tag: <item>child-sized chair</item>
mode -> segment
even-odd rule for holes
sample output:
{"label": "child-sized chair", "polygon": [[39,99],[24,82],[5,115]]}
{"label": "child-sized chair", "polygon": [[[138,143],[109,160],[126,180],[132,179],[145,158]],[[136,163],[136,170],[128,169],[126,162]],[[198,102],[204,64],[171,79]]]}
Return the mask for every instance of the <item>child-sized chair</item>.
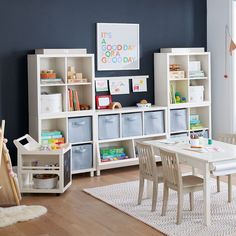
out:
{"label": "child-sized chair", "polygon": [[163,182],[163,175],[162,166],[156,166],[156,163],[154,154],[152,146],[143,143],[137,142],[136,141],[136,146],[138,154],[139,162],[139,186],[138,205],[142,204],[141,203],[143,194],[144,186],[144,181],[145,179],[153,182],[152,204],[152,209],[150,210],[154,211],[156,210],[156,206],[158,190],[158,184],[162,182]]}
{"label": "child-sized chair", "polygon": [[173,190],[177,191],[178,197],[177,220],[177,224],[181,224],[182,220],[183,197],[184,193],[189,193],[190,201],[190,208],[191,212],[193,209],[193,205],[194,197],[193,193],[197,191],[203,190],[203,179],[199,177],[192,175],[186,176],[182,176],[182,175],[179,162],[178,157],[175,153],[171,152],[168,152],[162,149],[160,149],[160,154],[162,162],[163,169],[164,185],[163,204],[162,209],[162,216],[165,216],[167,207],[169,188]]}

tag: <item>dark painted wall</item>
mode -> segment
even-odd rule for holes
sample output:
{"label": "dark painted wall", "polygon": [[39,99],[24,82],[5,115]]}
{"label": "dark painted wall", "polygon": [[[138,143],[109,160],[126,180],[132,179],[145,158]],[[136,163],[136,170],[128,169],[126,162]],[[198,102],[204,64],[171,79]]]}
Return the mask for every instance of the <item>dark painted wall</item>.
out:
{"label": "dark painted wall", "polygon": [[157,52],[162,47],[177,47],[206,46],[206,0],[121,0],[117,1],[111,0],[37,0],[0,0],[0,7],[1,11],[0,18],[0,109],[0,118],[6,119],[6,137],[9,138],[9,146],[15,164],[15,149],[12,143],[12,140],[23,135],[28,132],[27,67],[27,54],[32,53],[35,48],[87,48],[89,53],[95,53],[96,45],[95,34],[96,36],[95,22],[114,23],[140,23],[140,52],[141,62],[139,71],[101,72],[96,72],[96,76],[134,75],[145,74],[151,75],[148,84],[149,93],[144,93],[119,96],[114,97],[113,99],[120,102],[124,105],[133,105],[142,98],[145,98],[152,102],[154,98],[153,83],[153,52]]}

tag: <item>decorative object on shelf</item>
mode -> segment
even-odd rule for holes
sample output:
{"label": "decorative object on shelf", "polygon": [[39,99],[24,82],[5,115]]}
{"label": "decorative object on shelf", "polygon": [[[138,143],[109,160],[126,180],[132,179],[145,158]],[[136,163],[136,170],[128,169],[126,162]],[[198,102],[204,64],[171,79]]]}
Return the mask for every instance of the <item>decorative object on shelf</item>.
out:
{"label": "decorative object on shelf", "polygon": [[199,119],[199,115],[197,114],[191,114],[190,117],[190,128],[191,130],[198,129],[202,129],[203,127],[201,120]]}
{"label": "decorative object on shelf", "polygon": [[96,80],[95,87],[96,85],[96,92],[99,92],[108,91],[108,85],[107,80]]}
{"label": "decorative object on shelf", "polygon": [[203,102],[204,100],[204,86],[189,86],[189,94],[190,92],[189,101],[192,103],[196,103]]}
{"label": "decorative object on shelf", "polygon": [[68,66],[67,75],[67,82],[70,83],[85,83],[89,82],[87,80],[87,78],[83,78],[82,73],[79,73],[75,71],[75,67],[73,66]]}
{"label": "decorative object on shelf", "polygon": [[57,76],[55,72],[53,71],[55,70],[41,70],[40,74],[40,78],[41,84],[58,84],[56,83],[60,84],[64,82],[63,81],[62,78],[57,78]]}
{"label": "decorative object on shelf", "polygon": [[129,84],[129,80],[127,79],[111,79],[109,80],[109,84],[110,94],[112,95],[125,94],[129,94],[130,92]]}
{"label": "decorative object on shelf", "polygon": [[139,107],[147,107],[145,108],[151,107],[151,103],[148,103],[148,101],[144,99],[142,99],[139,103],[135,104]]}
{"label": "decorative object on shelf", "polygon": [[201,62],[199,61],[189,61],[189,77],[190,79],[199,78],[205,77],[205,74],[203,70],[201,70]]}
{"label": "decorative object on shelf", "polygon": [[121,109],[122,107],[122,105],[118,102],[112,102],[111,104],[110,102],[109,108],[114,110],[115,109]]}
{"label": "decorative object on shelf", "polygon": [[139,69],[139,24],[129,24],[107,23],[97,23],[97,67],[99,71],[104,70],[135,70]]}
{"label": "decorative object on shelf", "polygon": [[194,47],[190,48],[161,48],[160,51],[162,53],[200,53],[204,52],[204,48],[202,47]]}
{"label": "decorative object on shelf", "polygon": [[74,48],[72,49],[35,49],[35,54],[39,54],[50,55],[55,54],[53,55],[58,54],[87,54],[87,49],[78,49]]}
{"label": "decorative object on shelf", "polygon": [[112,103],[112,99],[111,95],[97,95],[96,98],[96,105],[97,109],[109,109],[109,105]]}
{"label": "decorative object on shelf", "polygon": [[169,78],[172,79],[182,79],[185,77],[185,73],[182,69],[181,71],[181,67],[180,64],[170,64],[169,67]]}
{"label": "decorative object on shelf", "polygon": [[[226,23],[225,28],[225,70],[224,79],[228,79],[227,67],[228,63],[227,61],[228,51],[228,49],[231,57],[233,52],[236,48],[236,45],[232,38],[232,37],[229,31],[229,27]],[[228,37],[230,42],[229,45],[229,49],[228,46]]]}
{"label": "decorative object on shelf", "polygon": [[91,110],[90,105],[84,104],[80,104],[80,110],[90,110],[90,108]]}
{"label": "decorative object on shelf", "polygon": [[146,92],[147,90],[147,82],[146,77],[142,77],[144,78],[132,78],[132,82],[133,92]]}
{"label": "decorative object on shelf", "polygon": [[62,112],[62,94],[60,93],[50,94],[44,93],[43,95],[42,93],[40,97],[41,101],[41,113],[57,113]]}
{"label": "decorative object on shelf", "polygon": [[176,103],[175,94],[175,89],[173,84],[171,82],[170,85],[170,101],[173,105],[174,104]]}

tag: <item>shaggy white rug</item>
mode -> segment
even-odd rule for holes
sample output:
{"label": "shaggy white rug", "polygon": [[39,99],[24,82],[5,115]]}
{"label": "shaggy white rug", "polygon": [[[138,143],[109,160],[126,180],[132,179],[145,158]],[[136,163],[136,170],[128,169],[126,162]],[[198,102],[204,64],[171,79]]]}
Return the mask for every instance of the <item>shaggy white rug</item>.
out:
{"label": "shaggy white rug", "polygon": [[205,226],[203,222],[203,192],[198,192],[194,194],[194,210],[189,212],[189,196],[185,195],[184,203],[183,220],[181,225],[176,225],[177,195],[175,191],[170,191],[169,195],[169,199],[166,216],[161,216],[161,212],[163,191],[163,184],[159,185],[157,208],[156,212],[151,212],[151,199],[143,199],[142,204],[137,206],[138,186],[138,181],[124,183],[101,187],[85,189],[84,191],[97,198],[139,220],[167,235],[190,236],[221,236],[236,235],[236,187],[233,187],[233,199],[231,203],[227,203],[227,184],[222,182],[221,183],[221,192],[216,194],[216,183],[215,179],[211,179],[211,216],[212,222],[210,226]]}
{"label": "shaggy white rug", "polygon": [[30,206],[20,205],[22,206],[17,206],[5,208],[0,208],[0,227],[4,227],[18,222],[31,220],[44,214],[48,211],[47,210],[45,207],[41,206]]}

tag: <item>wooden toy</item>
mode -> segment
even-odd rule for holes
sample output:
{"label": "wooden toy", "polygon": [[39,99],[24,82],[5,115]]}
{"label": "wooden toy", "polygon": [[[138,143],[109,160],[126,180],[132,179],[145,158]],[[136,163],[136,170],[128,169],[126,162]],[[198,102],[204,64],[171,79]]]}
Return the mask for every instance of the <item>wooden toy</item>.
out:
{"label": "wooden toy", "polygon": [[142,99],[139,103],[135,104],[139,107],[143,107],[141,108],[147,107],[145,108],[151,107],[151,103],[148,103],[148,101],[144,99]]}
{"label": "wooden toy", "polygon": [[67,77],[67,82],[70,83],[86,83],[88,82],[87,78],[83,78],[83,77],[82,73],[79,73],[75,71],[75,67],[73,66],[68,66]]}
{"label": "wooden toy", "polygon": [[13,172],[12,167],[11,160],[8,149],[7,149],[6,145],[6,141],[4,141],[4,135],[5,121],[2,121],[2,125],[0,131],[1,135],[0,140],[0,170],[0,206],[20,205],[21,196],[19,188],[18,180],[17,175]]}
{"label": "wooden toy", "polygon": [[122,107],[122,105],[118,102],[112,102],[111,104],[110,102],[109,108],[112,109],[121,109]]}
{"label": "wooden toy", "polygon": [[81,104],[80,106],[80,110],[90,110],[90,106],[86,104]]}

